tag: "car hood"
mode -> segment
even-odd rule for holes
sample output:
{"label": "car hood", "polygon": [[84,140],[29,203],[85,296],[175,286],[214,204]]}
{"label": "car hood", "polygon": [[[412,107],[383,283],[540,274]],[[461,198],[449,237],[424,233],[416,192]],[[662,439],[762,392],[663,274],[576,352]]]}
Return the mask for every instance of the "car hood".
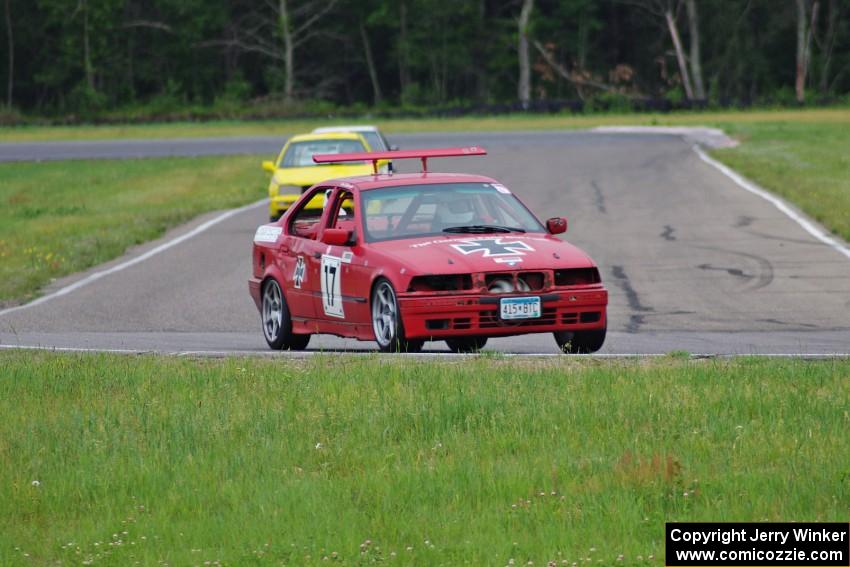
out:
{"label": "car hood", "polygon": [[331,165],[285,168],[279,168],[275,171],[274,180],[278,185],[294,185],[304,187],[311,186],[330,179],[367,175],[373,172],[371,164],[344,164],[340,165]]}
{"label": "car hood", "polygon": [[379,242],[370,244],[375,250],[388,255],[412,270],[421,273],[468,273],[536,269],[546,269],[572,267],[594,267],[594,263],[583,251],[569,243],[547,234],[491,234],[487,235],[451,235]]}

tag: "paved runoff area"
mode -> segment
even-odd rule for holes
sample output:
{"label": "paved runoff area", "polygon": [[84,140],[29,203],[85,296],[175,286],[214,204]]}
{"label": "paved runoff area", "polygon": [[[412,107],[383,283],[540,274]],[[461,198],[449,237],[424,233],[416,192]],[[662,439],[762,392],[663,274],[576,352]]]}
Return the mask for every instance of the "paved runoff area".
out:
{"label": "paved runoff area", "polygon": [[[567,132],[399,135],[390,138],[405,149],[477,144],[489,149],[486,157],[433,160],[433,170],[481,173],[497,178],[513,190],[542,218],[564,214],[570,220],[566,239],[586,250],[597,262],[610,293],[608,339],[601,353],[612,354],[687,352],[711,354],[850,354],[850,258],[841,248],[820,241],[800,221],[701,158],[687,135],[609,131],[605,132]],[[263,202],[226,214],[210,213],[108,264],[54,283],[36,304],[0,313],[0,345],[131,351],[245,353],[267,351],[256,309],[247,292],[251,245],[256,227],[268,220]],[[132,158],[146,156],[252,153],[274,155],[284,140],[279,138],[241,138],[221,140],[126,141],[0,145],[0,159]],[[551,334],[491,339],[486,349],[521,354],[558,352]],[[375,350],[375,344],[329,337],[313,338],[310,351]],[[425,351],[448,352],[443,342],[426,343]],[[401,171],[413,171],[414,162],[399,164]]]}

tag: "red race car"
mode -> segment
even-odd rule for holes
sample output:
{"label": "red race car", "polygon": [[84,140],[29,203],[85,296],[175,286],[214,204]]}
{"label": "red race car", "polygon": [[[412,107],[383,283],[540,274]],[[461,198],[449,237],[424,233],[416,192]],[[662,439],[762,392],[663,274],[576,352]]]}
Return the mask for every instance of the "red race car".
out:
{"label": "red race car", "polygon": [[467,352],[482,349],[488,338],[551,331],[563,352],[584,353],[599,351],[605,340],[607,295],[595,263],[582,251],[552,235],[566,232],[567,220],[554,217],[542,224],[507,187],[492,179],[477,175],[427,172],[427,158],[487,154],[481,147],[464,148],[325,155],[313,156],[316,163],[371,161],[376,169],[378,160],[414,158],[422,160],[423,172],[415,174],[379,174],[326,181],[310,188],[277,222],[258,227],[253,242],[253,274],[249,281],[250,293],[260,312],[265,339],[272,349],[305,349],[312,335],[321,333],[376,341],[383,352],[416,352],[426,340],[445,340],[452,352]]}

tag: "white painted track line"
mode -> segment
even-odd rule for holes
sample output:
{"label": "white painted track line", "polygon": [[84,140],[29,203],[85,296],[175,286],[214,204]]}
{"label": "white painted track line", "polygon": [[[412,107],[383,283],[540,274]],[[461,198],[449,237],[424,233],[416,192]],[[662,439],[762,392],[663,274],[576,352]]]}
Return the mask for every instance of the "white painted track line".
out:
{"label": "white painted track line", "polygon": [[737,185],[745,190],[762,198],[770,203],[800,226],[813,237],[832,248],[850,260],[850,249],[838,240],[825,232],[779,197],[769,192],[708,155],[700,146],[694,144],[693,149],[701,160],[717,169]]}
{"label": "white painted track line", "polygon": [[237,208],[228,210],[205,222],[190,231],[164,243],[136,257],[101,271],[96,272],[76,282],[47,295],[38,298],[28,303],[0,310],[0,316],[36,306],[65,295],[90,284],[108,275],[116,273],[144,261],[202,233],[217,224],[235,215],[268,203],[268,198]]}
{"label": "white painted track line", "polygon": [[[445,359],[490,358],[519,358],[552,359],[559,358],[564,360],[588,358],[597,359],[633,359],[664,358],[670,355],[659,353],[614,353],[592,354],[524,353],[486,352],[482,354],[439,352],[411,353],[380,353],[376,351],[345,351],[240,351],[202,350],[165,352],[161,351],[106,348],[62,347],[31,345],[0,345],[0,350],[31,350],[64,353],[101,353],[108,354],[222,358],[228,357],[285,358],[303,359],[318,356],[347,357],[374,357],[382,359]],[[850,353],[770,353],[736,354],[690,353],[687,357],[693,360],[704,359],[765,358],[821,359],[841,359],[850,358]]]}

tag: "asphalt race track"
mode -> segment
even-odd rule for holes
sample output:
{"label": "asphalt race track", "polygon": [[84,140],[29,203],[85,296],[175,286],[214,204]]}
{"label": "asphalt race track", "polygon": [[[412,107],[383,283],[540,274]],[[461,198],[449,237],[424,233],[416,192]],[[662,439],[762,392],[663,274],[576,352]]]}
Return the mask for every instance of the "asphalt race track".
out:
{"label": "asphalt race track", "polygon": [[[679,349],[694,353],[753,354],[850,353],[850,259],[811,236],[798,224],[767,201],[743,189],[700,158],[688,142],[677,136],[578,132],[486,134],[428,134],[391,137],[404,148],[478,144],[490,150],[487,157],[433,161],[432,169],[475,172],[495,177],[510,187],[542,218],[563,214],[570,218],[567,239],[583,248],[597,261],[610,292],[609,333],[603,353],[665,353]],[[120,269],[62,295],[19,310],[0,313],[0,345],[180,352],[267,352],[256,310],[247,292],[251,243],[255,228],[268,218],[263,203],[240,211],[157,254],[124,268],[124,264],[217,218],[217,212],[193,221],[107,265],[59,281],[45,291],[47,295],[112,266]],[[0,161],[102,157],[114,158],[173,155],[219,155],[241,153],[277,153],[283,140],[279,138],[21,144],[0,144]],[[516,353],[556,353],[556,344],[549,334],[490,340],[487,348]],[[324,337],[311,341],[310,350],[375,349],[374,344]],[[426,350],[447,352],[443,342],[426,343]]]}

